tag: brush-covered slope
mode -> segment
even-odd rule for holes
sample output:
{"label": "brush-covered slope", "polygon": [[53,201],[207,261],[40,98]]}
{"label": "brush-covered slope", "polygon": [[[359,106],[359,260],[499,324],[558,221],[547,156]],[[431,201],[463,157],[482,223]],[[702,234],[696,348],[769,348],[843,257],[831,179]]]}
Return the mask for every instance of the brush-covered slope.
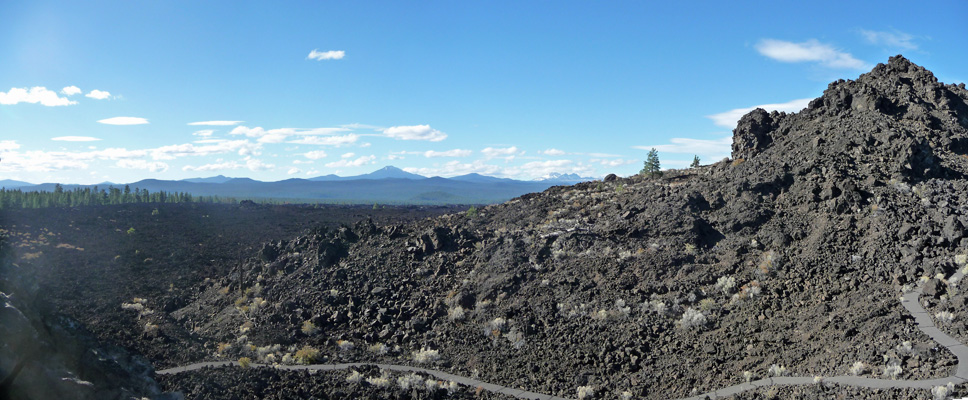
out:
{"label": "brush-covered slope", "polygon": [[[269,243],[235,273],[210,283],[195,302],[171,315],[176,321],[193,321],[215,357],[236,358],[251,352],[249,346],[281,345],[276,360],[307,344],[321,350],[320,360],[381,360],[388,363],[424,363],[499,384],[571,397],[578,386],[591,385],[605,398],[626,391],[645,398],[667,399],[741,383],[745,371],[762,378],[773,363],[796,375],[843,375],[858,360],[869,366],[863,374],[879,376],[887,364],[900,364],[902,379],[949,376],[955,359],[919,331],[899,303],[899,294],[922,276],[952,275],[956,256],[965,252],[968,198],[968,107],[965,87],[940,84],[930,72],[897,55],[856,80],[835,82],[803,112],[790,114],[754,111],[743,117],[734,133],[733,159],[691,170],[669,171],[662,178],[631,177],[554,188],[466,214],[454,214],[404,225],[378,226],[368,223],[338,230],[321,230],[292,240]],[[438,350],[439,360],[420,358],[422,349]],[[233,344],[215,355],[217,342]],[[942,290],[928,301],[943,304]]]}

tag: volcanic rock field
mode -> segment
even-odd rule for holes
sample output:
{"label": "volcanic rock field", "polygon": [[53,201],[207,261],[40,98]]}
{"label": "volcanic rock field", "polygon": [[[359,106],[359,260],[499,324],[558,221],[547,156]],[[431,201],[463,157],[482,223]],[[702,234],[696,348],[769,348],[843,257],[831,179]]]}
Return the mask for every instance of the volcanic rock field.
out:
{"label": "volcanic rock field", "polygon": [[0,285],[6,304],[0,313],[0,398],[67,398],[517,398],[649,399],[704,398],[764,399],[799,398],[942,399],[967,395],[968,361],[958,355],[968,341],[968,299],[959,284],[968,260],[968,93],[963,85],[940,84],[931,72],[898,55],[855,80],[835,81],[803,111],[790,114],[755,110],[742,117],[733,133],[732,158],[695,168],[561,186],[486,207],[393,208],[208,205],[117,206],[41,212],[5,212],[0,218],[3,240]]}

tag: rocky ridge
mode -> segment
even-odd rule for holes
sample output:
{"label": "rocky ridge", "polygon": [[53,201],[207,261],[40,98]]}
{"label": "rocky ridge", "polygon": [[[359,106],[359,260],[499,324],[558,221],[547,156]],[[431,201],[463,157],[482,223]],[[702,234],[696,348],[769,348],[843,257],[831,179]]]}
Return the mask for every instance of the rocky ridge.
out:
{"label": "rocky ridge", "polygon": [[[791,114],[755,110],[743,117],[734,131],[733,159],[694,169],[669,172],[660,178],[631,177],[554,188],[480,210],[401,225],[380,226],[367,222],[334,230],[321,229],[296,239],[268,243],[235,274],[207,283],[197,301],[169,315],[174,322],[194,325],[214,358],[232,359],[243,356],[282,360],[308,345],[319,350],[320,361],[373,361],[422,364],[505,385],[561,396],[575,396],[578,387],[594,387],[600,397],[682,397],[765,376],[779,367],[799,377],[842,375],[861,362],[857,374],[911,379],[949,376],[955,358],[918,330],[897,299],[917,281],[927,279],[929,307],[942,307],[963,320],[956,283],[947,279],[965,262],[968,195],[968,94],[963,85],[942,85],[930,72],[898,55],[855,80],[835,82],[803,111]],[[155,360],[159,365],[176,365],[181,359]]]}

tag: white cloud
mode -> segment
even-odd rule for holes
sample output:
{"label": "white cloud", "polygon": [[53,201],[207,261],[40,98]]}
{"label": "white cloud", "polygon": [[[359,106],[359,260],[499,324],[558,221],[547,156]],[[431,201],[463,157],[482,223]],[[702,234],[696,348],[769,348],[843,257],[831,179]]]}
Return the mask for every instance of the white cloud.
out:
{"label": "white cloud", "polygon": [[291,175],[300,173],[303,171],[300,169],[295,167],[291,167],[287,172],[288,175]]}
{"label": "white cloud", "polygon": [[313,164],[313,161],[310,161],[297,159],[292,161],[293,164],[300,165],[309,164]]}
{"label": "white cloud", "polygon": [[238,121],[216,120],[211,121],[207,121],[193,122],[187,124],[193,126],[229,126],[236,125],[245,121]]}
{"label": "white cloud", "polygon": [[867,64],[848,53],[840,51],[829,45],[821,43],[814,39],[799,43],[770,39],[763,39],[754,46],[760,54],[782,62],[817,62],[826,67],[835,68],[864,69],[868,68]]}
{"label": "white cloud", "polygon": [[447,177],[463,175],[474,173],[486,175],[498,175],[501,171],[501,167],[489,164],[486,164],[479,160],[469,163],[463,163],[456,161],[450,161],[442,165],[437,165],[432,168],[403,168],[405,171],[425,176],[440,176]]}
{"label": "white cloud", "polygon": [[0,140],[0,151],[6,151],[15,150],[21,147],[16,141],[12,140]]}
{"label": "white cloud", "polygon": [[107,148],[109,149],[100,150],[84,153],[76,153],[83,157],[87,157],[90,159],[102,159],[113,160],[139,158],[147,156],[148,151],[144,150],[129,150],[122,148]]}
{"label": "white cloud", "polygon": [[671,138],[669,144],[665,144],[648,146],[633,146],[633,148],[647,151],[654,148],[660,153],[672,153],[692,155],[697,155],[706,160],[719,160],[729,156],[731,152],[732,137],[728,136],[722,138],[711,140],[684,138]]}
{"label": "white cloud", "polygon": [[620,166],[633,164],[638,162],[637,160],[629,159],[590,159],[589,161],[593,163],[598,163],[601,165],[609,167],[616,167]]}
{"label": "white cloud", "polygon": [[111,94],[108,92],[95,89],[86,94],[85,97],[91,98],[99,100],[107,99],[111,97]]}
{"label": "white cloud", "polygon": [[412,126],[395,126],[383,130],[385,136],[400,140],[420,140],[436,142],[441,141],[447,138],[446,134],[438,130],[432,128],[428,125],[416,125]]}
{"label": "white cloud", "polygon": [[376,131],[378,132],[383,131],[384,127],[372,125],[357,123],[352,123],[348,124],[339,125],[343,128],[352,129],[366,129]]}
{"label": "white cloud", "polygon": [[517,176],[525,178],[533,178],[546,177],[553,173],[573,173],[585,176],[594,174],[594,169],[588,166],[565,159],[558,160],[538,161],[529,162],[517,167],[506,168],[504,173],[510,176]]}
{"label": "white cloud", "polygon": [[289,135],[282,133],[270,133],[258,138],[257,141],[260,143],[283,143],[287,139]]}
{"label": "white cloud", "polygon": [[171,160],[179,157],[192,156],[205,156],[215,154],[221,154],[235,152],[242,156],[257,155],[261,148],[261,144],[253,143],[248,140],[237,140],[233,141],[223,141],[209,145],[197,146],[191,144],[169,145],[150,150],[152,158],[156,160]]}
{"label": "white cloud", "polygon": [[71,85],[73,86],[64,87],[61,92],[65,95],[70,96],[78,94],[82,92],[82,90],[76,86]]}
{"label": "white cloud", "polygon": [[209,129],[207,130],[202,130],[196,131],[191,134],[194,136],[205,137],[209,137],[213,135],[214,134],[214,130]]}
{"label": "white cloud", "polygon": [[48,172],[58,170],[67,170],[88,169],[88,163],[74,156],[70,153],[60,152],[28,151],[26,152],[9,152],[5,153],[0,161],[0,172],[17,172],[21,171],[32,172]]}
{"label": "white cloud", "polygon": [[[0,171],[7,172],[21,171],[36,172],[47,172],[57,170],[67,170],[88,169],[88,162],[96,160],[119,160],[143,157],[148,153],[143,150],[128,150],[121,148],[108,148],[110,149],[81,152],[56,152],[37,151],[17,152],[13,151],[5,152],[0,163]],[[0,150],[8,149],[13,150],[18,149],[18,144],[3,140],[0,144]]]}
{"label": "white cloud", "polygon": [[900,31],[894,30],[892,32],[882,31],[874,31],[861,29],[860,33],[869,43],[877,45],[883,45],[895,48],[910,50],[915,50],[919,47],[917,44],[913,42],[914,36]]}
{"label": "white cloud", "polygon": [[168,170],[169,166],[168,164],[161,162],[150,162],[143,160],[137,160],[123,159],[118,161],[116,165],[121,168],[130,169],[137,169],[148,170],[152,172],[163,172]]}
{"label": "white cloud", "polygon": [[138,117],[114,117],[96,121],[99,123],[111,125],[140,125],[149,123],[147,119]]}
{"label": "white cloud", "polygon": [[323,60],[338,60],[344,58],[345,55],[345,51],[339,50],[333,50],[322,52],[318,51],[318,49],[313,49],[309,54],[306,59]]}
{"label": "white cloud", "polygon": [[56,141],[82,142],[98,141],[102,139],[92,137],[82,136],[62,136],[58,137],[51,138],[51,140]]}
{"label": "white cloud", "polygon": [[242,168],[242,165],[234,161],[229,162],[222,162],[216,163],[206,164],[196,167],[189,165],[182,168],[185,171],[201,171],[203,172],[208,171],[231,170]]}
{"label": "white cloud", "polygon": [[619,155],[606,153],[588,153],[587,155],[591,157],[604,158],[619,158],[623,156]]}
{"label": "white cloud", "polygon": [[273,169],[276,165],[265,163],[259,160],[249,158],[251,159],[246,160],[246,167],[251,171],[261,171]]}
{"label": "white cloud", "polygon": [[325,164],[325,166],[329,168],[352,167],[357,167],[373,163],[376,157],[372,155],[368,156],[363,156],[358,158],[354,160],[344,159],[337,161]]}
{"label": "white cloud", "polygon": [[472,150],[452,149],[453,150],[441,151],[436,151],[430,150],[423,153],[424,156],[428,158],[443,157],[467,157],[472,154]]}
{"label": "white cloud", "polygon": [[239,126],[234,128],[230,131],[230,135],[243,135],[255,138],[263,136],[267,133],[263,128],[259,127],[251,128],[244,126]]}
{"label": "white cloud", "polygon": [[720,113],[707,116],[707,118],[712,119],[715,124],[724,127],[731,128],[735,128],[737,123],[742,116],[757,108],[761,108],[768,111],[797,112],[808,106],[812,98],[806,98],[802,99],[796,99],[785,103],[765,104],[742,108],[735,109]]}
{"label": "white cloud", "polygon": [[406,158],[401,155],[395,154],[391,154],[386,157],[387,159],[392,161],[395,160],[401,160]]}
{"label": "white cloud", "polygon": [[0,105],[14,105],[20,103],[40,104],[46,106],[64,106],[77,104],[77,102],[59,96],[56,92],[49,90],[44,87],[33,87],[29,89],[23,88],[12,88],[7,92],[0,92]]}
{"label": "white cloud", "polygon": [[310,159],[315,160],[321,159],[327,157],[327,153],[323,151],[319,150],[321,151],[310,151],[306,153],[303,154],[305,157]]}
{"label": "white cloud", "polygon": [[318,145],[335,146],[337,147],[354,143],[358,140],[359,136],[355,134],[347,134],[349,135],[335,136],[309,136],[288,142],[289,143],[297,144]]}
{"label": "white cloud", "polygon": [[345,153],[341,155],[341,158],[345,159],[347,158],[351,158],[355,156],[357,154],[350,152],[349,153]]}
{"label": "white cloud", "polygon": [[566,153],[564,151],[557,149],[553,148],[545,150],[540,153],[543,154],[551,156],[558,156],[563,155]]}
{"label": "white cloud", "polygon": [[488,147],[480,151],[484,154],[486,159],[499,158],[503,158],[508,161],[509,161],[517,156],[525,154],[524,152],[519,150],[516,146],[505,148],[496,148]]}
{"label": "white cloud", "polygon": [[352,143],[357,140],[357,136],[352,134],[343,136],[332,136],[325,138],[318,138],[315,136],[328,136],[349,130],[345,128],[316,128],[310,129],[280,128],[267,130],[261,127],[256,127],[252,128],[244,126],[238,126],[231,130],[229,135],[243,135],[247,137],[256,138],[259,143],[283,143],[294,135],[302,138],[289,143],[327,145],[333,145],[337,146]]}

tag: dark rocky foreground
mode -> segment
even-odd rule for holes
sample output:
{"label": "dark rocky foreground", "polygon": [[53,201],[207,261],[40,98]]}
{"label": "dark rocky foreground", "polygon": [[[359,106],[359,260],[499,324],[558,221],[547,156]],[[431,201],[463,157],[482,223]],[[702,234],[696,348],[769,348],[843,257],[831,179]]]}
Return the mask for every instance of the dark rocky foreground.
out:
{"label": "dark rocky foreground", "polygon": [[[120,308],[120,303],[132,303],[134,297],[151,298],[161,314],[177,309],[191,300],[196,286],[208,279],[229,273],[241,255],[251,253],[269,239],[294,236],[310,227],[336,227],[368,217],[385,224],[434,216],[452,209],[448,207],[298,206],[225,205],[217,204],[141,204],[91,207],[0,210],[0,297],[0,385],[0,399],[105,398],[129,399],[133,397],[165,398],[153,379],[154,371],[151,360],[168,359],[167,348],[178,348],[178,354],[192,354],[202,347],[188,330],[165,329],[166,336],[153,335],[148,328],[158,323],[138,318],[138,313]],[[205,358],[202,351],[196,357]]]}
{"label": "dark rocky foreground", "polygon": [[[121,298],[105,313],[122,316],[126,337],[159,368],[205,360],[249,358],[261,362],[372,362],[419,365],[506,386],[566,397],[592,388],[596,398],[680,398],[768,376],[783,368],[788,376],[852,375],[906,379],[951,377],[956,358],[918,329],[898,298],[919,284],[925,285],[923,301],[944,330],[957,337],[965,335],[965,300],[952,275],[968,261],[968,214],[968,90],[939,83],[930,72],[899,56],[852,81],[836,81],[806,109],[793,115],[756,110],[744,116],[734,132],[733,159],[694,169],[668,172],[662,177],[615,178],[552,189],[479,210],[402,223],[365,220],[345,227],[320,227],[304,235],[269,241],[237,261],[228,259],[219,274],[182,289],[173,304],[157,291]],[[302,385],[304,372],[224,368],[160,377],[162,388],[200,398],[261,397],[282,389],[319,397],[399,397],[443,395],[347,385],[345,371]],[[931,398],[927,390],[869,389],[819,385],[758,389],[735,398]]]}
{"label": "dark rocky foreground", "polygon": [[0,309],[0,399],[68,399],[139,398],[146,396],[162,399],[171,397],[163,394],[153,378],[154,370],[150,362],[119,347],[101,342],[76,321],[53,312],[42,299],[43,295],[36,290],[35,283],[10,262],[9,256],[12,252],[4,238],[0,238],[0,297],[3,305]]}
{"label": "dark rocky foreground", "polygon": [[[174,324],[195,323],[213,358],[264,357],[280,361],[306,345],[321,351],[317,359],[417,363],[492,382],[560,396],[575,396],[580,386],[593,386],[601,398],[628,392],[634,397],[659,398],[683,397],[742,382],[746,373],[760,379],[775,365],[796,376],[843,376],[859,361],[861,376],[883,376],[885,368],[897,366],[896,379],[950,377],[955,358],[916,328],[898,298],[924,276],[936,287],[927,303],[944,305],[962,321],[956,286],[945,280],[963,263],[968,187],[968,95],[963,86],[939,84],[930,72],[899,56],[855,80],[835,82],[803,112],[790,114],[755,111],[743,117],[734,133],[733,159],[691,170],[670,171],[660,178],[633,177],[559,187],[482,209],[477,215],[455,214],[412,223],[386,226],[363,222],[349,228],[322,230],[291,240],[270,242],[241,266],[241,273],[212,281],[192,304],[170,314]],[[844,389],[881,398],[894,396],[870,390]],[[427,358],[425,350],[436,350],[439,358]]]}
{"label": "dark rocky foreground", "polygon": [[[412,374],[389,373],[385,375],[378,368],[371,366],[358,368],[351,371],[286,371],[269,368],[208,368],[188,374],[160,376],[159,381],[163,386],[178,387],[185,393],[187,398],[204,399],[215,398],[252,399],[306,399],[310,398],[353,399],[376,398],[385,399],[513,399],[513,397],[496,394],[483,390],[461,386],[449,387],[447,381],[440,381],[424,374]],[[411,378],[415,381],[412,387],[404,389],[398,383],[401,378]],[[355,372],[362,377],[357,381],[346,380]],[[386,378],[385,384],[381,381],[367,382],[366,378]],[[433,387],[428,389],[428,380]]]}

